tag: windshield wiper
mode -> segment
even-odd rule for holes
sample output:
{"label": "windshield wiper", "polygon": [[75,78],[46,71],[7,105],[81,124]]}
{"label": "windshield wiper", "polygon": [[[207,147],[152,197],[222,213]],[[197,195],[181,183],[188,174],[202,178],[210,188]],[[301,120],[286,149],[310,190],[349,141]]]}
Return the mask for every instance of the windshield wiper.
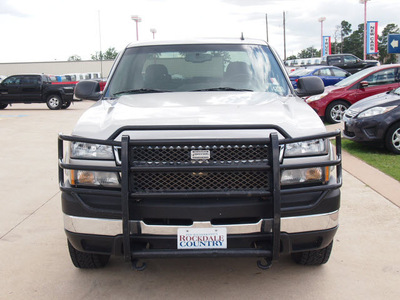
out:
{"label": "windshield wiper", "polygon": [[115,96],[125,94],[132,94],[149,93],[156,93],[171,92],[167,90],[150,89],[144,88],[140,88],[142,89],[134,89],[122,91],[114,93],[112,94]]}
{"label": "windshield wiper", "polygon": [[254,90],[248,89],[242,89],[227,87],[217,87],[213,88],[210,88],[194,90],[192,90],[196,92],[199,91],[248,91],[252,92]]}

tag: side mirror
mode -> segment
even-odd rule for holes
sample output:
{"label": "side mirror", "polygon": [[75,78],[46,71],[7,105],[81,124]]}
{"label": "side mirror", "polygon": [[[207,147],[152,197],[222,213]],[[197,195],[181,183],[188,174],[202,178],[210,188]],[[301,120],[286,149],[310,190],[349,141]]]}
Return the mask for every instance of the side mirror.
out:
{"label": "side mirror", "polygon": [[306,77],[300,77],[297,82],[298,89],[297,87],[296,92],[296,94],[300,97],[312,96],[313,95],[322,94],[324,91],[324,84],[321,78],[314,76],[308,76]]}
{"label": "side mirror", "polygon": [[95,100],[96,101],[100,99],[102,95],[102,94],[100,90],[100,85],[98,81],[92,80],[84,80],[77,83],[75,89],[74,94],[75,92],[75,97],[79,99],[91,100]]}
{"label": "side mirror", "polygon": [[363,88],[368,87],[369,83],[366,81],[361,81],[360,84],[360,88]]}

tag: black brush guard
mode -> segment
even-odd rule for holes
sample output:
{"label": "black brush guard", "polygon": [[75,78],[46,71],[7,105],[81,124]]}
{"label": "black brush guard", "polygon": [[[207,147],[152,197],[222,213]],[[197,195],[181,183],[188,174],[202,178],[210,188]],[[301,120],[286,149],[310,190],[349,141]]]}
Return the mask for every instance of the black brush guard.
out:
{"label": "black brush guard", "polygon": [[[131,261],[135,269],[142,269],[137,264],[137,259],[168,257],[195,257],[214,256],[237,257],[245,256],[252,257],[264,257],[267,264],[258,263],[259,268],[268,269],[272,262],[278,260],[280,251],[281,199],[281,195],[304,193],[314,191],[324,191],[338,188],[342,185],[341,148],[341,140],[340,131],[331,132],[291,139],[285,131],[272,125],[214,126],[165,126],[161,127],[147,126],[124,127],[114,134],[107,140],[100,140],[60,134],[58,138],[59,180],[60,190],[82,194],[117,195],[121,197],[123,233],[123,253],[126,261]],[[132,250],[131,237],[129,225],[129,201],[138,198],[149,198],[156,197],[160,198],[175,197],[183,198],[196,196],[207,197],[228,197],[243,196],[252,197],[269,196],[273,198],[272,249],[215,249],[193,250],[156,249]],[[272,174],[268,190],[252,192],[244,191],[220,191],[187,193],[189,192],[147,193],[131,193],[129,185],[132,176],[138,172],[150,170],[145,167],[133,167],[129,160],[131,146],[158,144],[164,143],[170,144],[189,145],[207,143],[229,144],[236,143],[263,143],[267,145],[269,150],[269,161],[262,166],[258,165],[235,165],[213,166],[204,165],[188,166],[168,166],[152,167],[151,171],[171,172],[180,171],[206,172],[215,170],[228,172],[233,171],[247,171],[263,170]],[[285,138],[279,141],[277,133],[271,133],[268,138],[262,139],[201,139],[191,140],[187,139],[161,140],[131,140],[129,136],[123,135],[121,141],[113,141],[119,134],[126,130],[136,131],[207,130],[266,130],[274,129],[280,132]],[[64,163],[64,141],[107,145],[121,148],[121,164],[114,167],[80,165]],[[336,147],[336,159],[324,162],[314,163],[290,164],[280,165],[280,147],[286,144],[317,139],[327,139],[334,138]],[[280,174],[283,169],[297,169],[315,167],[328,167],[336,165],[336,184],[331,184],[296,188],[280,189]],[[64,169],[112,172],[117,172],[121,174],[121,191],[115,191],[100,189],[89,189],[64,186]]]}

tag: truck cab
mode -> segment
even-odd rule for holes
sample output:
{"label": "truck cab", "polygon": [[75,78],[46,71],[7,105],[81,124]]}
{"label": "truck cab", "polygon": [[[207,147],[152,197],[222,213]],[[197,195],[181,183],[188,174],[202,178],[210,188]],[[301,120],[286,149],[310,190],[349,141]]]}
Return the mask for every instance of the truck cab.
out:
{"label": "truck cab", "polygon": [[345,70],[353,74],[363,69],[370,67],[375,66],[379,64],[379,62],[374,60],[363,60],[359,58],[352,54],[331,54],[333,55],[328,55],[323,58],[323,62],[328,65],[336,66]]}

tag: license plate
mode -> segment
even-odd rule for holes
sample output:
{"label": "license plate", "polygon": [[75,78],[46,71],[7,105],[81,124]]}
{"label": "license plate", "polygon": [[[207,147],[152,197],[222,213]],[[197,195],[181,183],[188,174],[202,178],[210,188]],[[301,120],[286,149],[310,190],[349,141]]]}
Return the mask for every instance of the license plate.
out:
{"label": "license plate", "polygon": [[226,228],[178,228],[177,239],[177,248],[180,249],[227,249],[227,233]]}

